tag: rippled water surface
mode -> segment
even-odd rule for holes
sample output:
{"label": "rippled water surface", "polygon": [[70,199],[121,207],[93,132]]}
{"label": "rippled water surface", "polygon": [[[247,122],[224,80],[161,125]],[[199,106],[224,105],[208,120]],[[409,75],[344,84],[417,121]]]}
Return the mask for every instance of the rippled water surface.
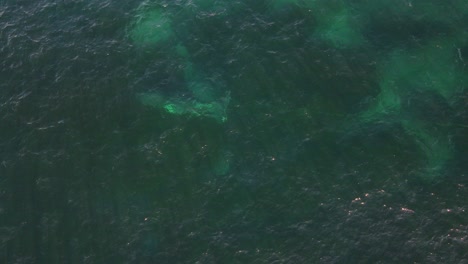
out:
{"label": "rippled water surface", "polygon": [[349,0],[190,0],[160,1],[0,0],[0,263],[468,263],[468,94],[468,2],[460,0]]}

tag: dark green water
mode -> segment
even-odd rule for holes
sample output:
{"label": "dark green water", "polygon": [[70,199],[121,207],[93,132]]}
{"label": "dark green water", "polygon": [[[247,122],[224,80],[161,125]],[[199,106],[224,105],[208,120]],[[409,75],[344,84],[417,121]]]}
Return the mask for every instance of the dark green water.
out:
{"label": "dark green water", "polygon": [[468,93],[468,2],[460,0],[349,0],[288,0],[228,1],[220,0],[164,1],[0,0],[0,263],[468,263]]}

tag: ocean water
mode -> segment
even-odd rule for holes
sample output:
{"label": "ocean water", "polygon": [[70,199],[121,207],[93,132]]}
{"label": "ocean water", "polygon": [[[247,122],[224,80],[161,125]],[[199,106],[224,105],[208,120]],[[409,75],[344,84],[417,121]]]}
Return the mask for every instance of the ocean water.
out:
{"label": "ocean water", "polygon": [[370,263],[468,263],[468,29],[468,2],[464,0],[255,0],[152,0],[108,1],[86,0],[0,0],[0,263]]}

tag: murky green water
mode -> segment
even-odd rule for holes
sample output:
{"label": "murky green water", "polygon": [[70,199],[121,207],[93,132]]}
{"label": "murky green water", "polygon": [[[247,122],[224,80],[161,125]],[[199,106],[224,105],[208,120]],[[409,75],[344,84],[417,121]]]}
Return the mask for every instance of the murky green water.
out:
{"label": "murky green water", "polygon": [[244,1],[205,0],[149,1],[18,1],[0,0],[0,263],[465,263],[468,258],[468,187],[466,158],[468,154],[468,30],[468,1],[405,0],[353,1],[327,0],[274,0]]}

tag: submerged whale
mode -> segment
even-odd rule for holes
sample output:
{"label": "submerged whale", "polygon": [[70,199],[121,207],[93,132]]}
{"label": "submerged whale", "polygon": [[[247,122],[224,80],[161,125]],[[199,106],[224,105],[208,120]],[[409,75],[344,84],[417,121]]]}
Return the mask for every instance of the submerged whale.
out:
{"label": "submerged whale", "polygon": [[230,92],[227,92],[225,96],[218,100],[210,102],[201,102],[193,98],[188,99],[173,97],[168,98],[156,92],[150,92],[146,93],[139,93],[136,98],[144,105],[154,108],[161,109],[171,114],[178,115],[184,115],[200,117],[206,117],[215,119],[218,123],[223,123],[227,121],[227,112],[226,114],[227,107],[230,101]]}
{"label": "submerged whale", "polygon": [[[212,118],[221,123],[226,122],[227,118],[226,110],[230,100],[230,92],[226,92],[218,88],[222,85],[207,80],[212,78],[195,66],[191,58],[190,53],[182,41],[175,33],[172,21],[175,14],[158,5],[152,6],[146,3],[139,8],[139,13],[129,29],[129,38],[135,45],[138,50],[146,50],[147,53],[157,49],[170,47],[167,51],[168,60],[177,59],[182,61],[183,75],[185,93],[190,94],[188,98],[183,96],[171,95],[155,91],[138,93],[136,97],[143,105],[163,110],[174,115],[183,115]],[[178,43],[174,45],[170,45],[170,43]]]}

